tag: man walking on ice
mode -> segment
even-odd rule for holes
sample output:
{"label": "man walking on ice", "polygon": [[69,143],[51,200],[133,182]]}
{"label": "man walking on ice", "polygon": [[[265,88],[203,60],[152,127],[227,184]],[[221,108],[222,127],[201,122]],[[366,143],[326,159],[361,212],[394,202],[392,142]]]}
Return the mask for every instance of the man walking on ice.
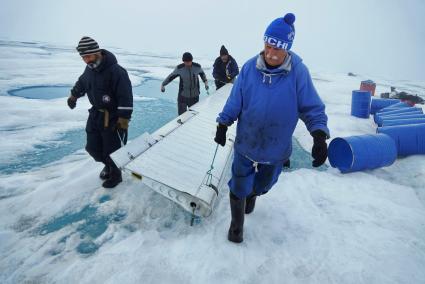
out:
{"label": "man walking on ice", "polygon": [[133,109],[133,103],[132,86],[127,71],[118,64],[115,56],[110,52],[104,49],[100,49],[98,43],[90,37],[83,37],[76,48],[83,60],[87,65],[84,72],[80,77],[72,89],[71,94],[67,100],[68,106],[73,110],[76,106],[77,99],[87,94],[92,107],[89,111],[89,115],[86,127],[87,139],[86,150],[93,157],[95,161],[104,163],[104,167],[100,174],[100,178],[104,180],[102,186],[106,188],[112,188],[119,184],[122,180],[121,170],[115,164],[112,160],[109,155],[121,147],[121,143],[125,144],[127,140],[129,122]]}
{"label": "man walking on ice", "polygon": [[299,56],[290,50],[295,36],[295,30],[294,26],[295,18],[294,14],[288,13],[284,17],[275,19],[267,28],[264,35],[264,50],[244,64],[227,101],[217,120],[218,124],[215,140],[220,145],[225,146],[227,127],[237,120],[237,132],[234,147],[234,158],[232,166],[232,177],[228,184],[230,189],[231,224],[228,233],[229,241],[239,243],[243,241],[243,235],[244,215],[253,212],[257,196],[267,193],[277,181],[284,163],[289,160],[292,150],[292,137],[299,118],[302,120],[313,138],[314,144],[312,150],[313,166],[317,167],[323,164],[327,158],[327,145],[326,140],[329,136],[325,107],[314,87],[309,71]]}

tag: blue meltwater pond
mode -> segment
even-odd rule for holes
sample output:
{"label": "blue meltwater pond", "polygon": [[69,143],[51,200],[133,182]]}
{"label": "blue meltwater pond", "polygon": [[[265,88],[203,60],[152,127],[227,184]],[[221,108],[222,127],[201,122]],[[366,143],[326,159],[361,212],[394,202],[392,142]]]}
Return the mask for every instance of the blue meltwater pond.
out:
{"label": "blue meltwater pond", "polygon": [[8,93],[13,96],[23,97],[30,99],[54,99],[68,96],[70,92],[71,86],[35,86],[33,87],[26,87],[9,91]]}

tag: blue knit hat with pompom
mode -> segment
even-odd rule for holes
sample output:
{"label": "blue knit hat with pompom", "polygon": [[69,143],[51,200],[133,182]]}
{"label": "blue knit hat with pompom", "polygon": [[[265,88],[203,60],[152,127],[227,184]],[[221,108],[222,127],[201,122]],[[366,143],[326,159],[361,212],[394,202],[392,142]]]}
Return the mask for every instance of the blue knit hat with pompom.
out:
{"label": "blue knit hat with pompom", "polygon": [[274,47],[286,50],[290,50],[295,36],[295,30],[294,25],[295,19],[295,15],[291,13],[287,13],[284,17],[275,19],[267,28],[264,34],[264,42]]}

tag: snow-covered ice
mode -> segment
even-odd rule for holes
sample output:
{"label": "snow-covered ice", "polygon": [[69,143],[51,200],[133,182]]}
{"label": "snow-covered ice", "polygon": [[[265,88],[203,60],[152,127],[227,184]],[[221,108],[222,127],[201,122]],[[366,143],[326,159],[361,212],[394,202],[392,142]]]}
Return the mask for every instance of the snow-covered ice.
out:
{"label": "snow-covered ice", "polygon": [[[50,164],[24,172],[0,175],[0,283],[44,282],[77,283],[381,283],[425,283],[425,160],[423,156],[413,156],[397,160],[392,166],[371,171],[343,174],[330,167],[324,170],[300,169],[283,173],[273,190],[259,198],[255,211],[246,218],[244,243],[238,245],[228,242],[226,236],[230,220],[227,189],[222,189],[214,214],[189,227],[190,215],[176,205],[147,188],[129,176],[114,190],[105,190],[97,176],[102,167],[96,163],[82,149]],[[25,43],[0,41],[0,110],[3,115],[0,121],[0,160],[7,161],[41,143],[46,143],[64,131],[83,128],[89,104],[87,100],[80,101],[77,109],[69,111],[63,98],[48,100],[32,100],[7,95],[9,90],[32,86],[57,86],[72,85],[84,67],[73,48],[52,46],[42,43]],[[351,90],[358,88],[362,77],[312,72],[315,85],[326,105],[332,137],[375,133],[374,121],[350,117]],[[176,58],[151,54],[136,54],[115,49],[119,62],[128,69],[134,86],[150,78],[163,79],[180,60]],[[378,83],[376,93],[387,91],[391,86],[425,95],[425,82],[396,81],[372,78]],[[294,135],[305,149],[311,149],[312,139],[300,122]],[[212,58],[199,60],[204,67],[212,67]],[[206,68],[207,76],[211,79],[211,70]]]}

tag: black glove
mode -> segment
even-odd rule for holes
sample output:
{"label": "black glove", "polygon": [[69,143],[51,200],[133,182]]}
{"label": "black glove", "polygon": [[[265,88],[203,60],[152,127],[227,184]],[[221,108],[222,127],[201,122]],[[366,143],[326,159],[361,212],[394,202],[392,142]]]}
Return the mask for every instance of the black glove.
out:
{"label": "black glove", "polygon": [[311,154],[314,160],[313,159],[312,166],[314,167],[318,167],[322,165],[326,160],[328,155],[327,150],[327,142],[326,144],[327,135],[324,131],[320,130],[316,130],[311,133],[311,134],[314,140],[314,143],[312,148],[312,152]]}
{"label": "black glove", "polygon": [[289,159],[287,160],[283,163],[283,168],[288,168],[289,170],[290,166],[290,160]]}
{"label": "black glove", "polygon": [[76,104],[77,98],[71,95],[70,95],[67,100],[67,103],[70,109],[74,109],[76,106]]}
{"label": "black glove", "polygon": [[226,140],[226,134],[228,127],[225,125],[219,123],[217,127],[216,135],[214,139],[214,141],[222,146],[225,146]]}

